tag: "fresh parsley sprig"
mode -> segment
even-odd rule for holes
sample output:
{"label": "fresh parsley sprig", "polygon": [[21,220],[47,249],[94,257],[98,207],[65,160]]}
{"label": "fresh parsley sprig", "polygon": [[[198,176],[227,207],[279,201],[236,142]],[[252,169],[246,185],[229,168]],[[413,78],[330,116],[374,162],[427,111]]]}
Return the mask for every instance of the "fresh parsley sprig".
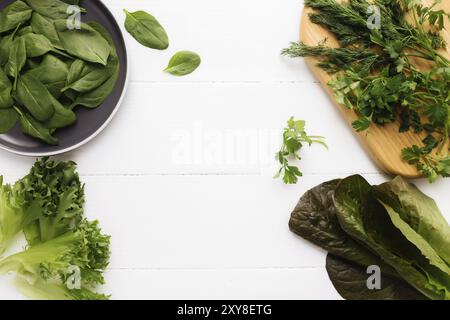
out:
{"label": "fresh parsley sprig", "polygon": [[276,178],[282,177],[285,184],[295,184],[298,182],[298,178],[303,175],[297,166],[291,165],[290,166],[289,159],[297,160],[301,160],[300,151],[306,143],[310,146],[314,143],[320,144],[327,148],[328,148],[327,144],[324,142],[325,138],[321,136],[309,136],[306,132],[306,122],[303,120],[295,120],[292,116],[287,122],[287,126],[283,132],[283,144],[280,150],[276,155],[276,159],[280,163],[281,167],[275,177]]}

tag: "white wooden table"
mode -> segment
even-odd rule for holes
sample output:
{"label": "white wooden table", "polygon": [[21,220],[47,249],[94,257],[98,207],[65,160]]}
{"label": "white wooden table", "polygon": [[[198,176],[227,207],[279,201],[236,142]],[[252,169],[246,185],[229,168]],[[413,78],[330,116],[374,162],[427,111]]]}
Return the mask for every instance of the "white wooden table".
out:
{"label": "white wooden table", "polygon": [[[122,27],[124,19],[123,9],[148,11],[157,17],[167,30],[171,41],[170,49],[160,52],[142,47],[124,31],[129,53],[130,81],[128,90],[120,111],[107,129],[89,144],[59,158],[75,160],[86,186],[88,217],[101,220],[104,231],[112,235],[112,258],[104,290],[119,299],[339,299],[326,274],[324,252],[292,234],[287,227],[290,213],[300,196],[311,187],[331,179],[361,172],[373,184],[387,179],[367,156],[348,127],[301,60],[294,61],[280,56],[281,49],[297,39],[302,0],[188,0],[119,1],[104,0]],[[290,115],[307,120],[308,133],[325,135],[330,148],[326,151],[318,145],[306,150],[300,166],[305,175],[296,186],[287,186],[271,178],[276,170],[274,155],[280,145],[281,131]],[[172,54],[179,50],[194,50],[201,54],[204,62],[195,73],[183,78],[175,78],[162,72]],[[25,175],[35,160],[0,152],[0,172],[8,182]],[[416,182],[422,189],[437,200],[443,212],[450,218],[449,181],[441,180],[431,186],[425,181]],[[10,278],[0,279],[0,299],[19,299],[23,297],[9,286]]]}

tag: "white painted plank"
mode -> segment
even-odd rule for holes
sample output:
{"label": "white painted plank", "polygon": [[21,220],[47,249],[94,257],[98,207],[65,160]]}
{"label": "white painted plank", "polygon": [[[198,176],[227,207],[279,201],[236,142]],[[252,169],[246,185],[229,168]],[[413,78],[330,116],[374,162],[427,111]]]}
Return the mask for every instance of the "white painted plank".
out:
{"label": "white painted plank", "polygon": [[[157,300],[170,299],[182,300],[189,299],[201,299],[210,300],[221,299],[254,300],[303,299],[307,300],[316,299],[341,299],[328,279],[325,268],[315,269],[267,270],[109,270],[106,276],[108,284],[101,290],[112,295],[112,299],[153,299]],[[24,299],[24,297],[11,286],[12,278],[1,278],[0,283],[0,298],[5,299]]]}
{"label": "white painted plank", "polygon": [[[296,186],[289,187],[268,177],[250,176],[179,176],[82,177],[86,184],[87,204],[86,213],[90,219],[98,218],[105,232],[112,235],[112,257],[111,268],[205,269],[224,268],[260,268],[323,267],[325,262],[323,251],[291,233],[287,226],[291,212],[301,195],[307,190],[320,183],[339,177],[339,175],[315,175],[306,177]],[[436,199],[446,217],[450,218],[450,204],[445,194],[449,184],[439,183],[435,186],[421,184],[424,190]],[[367,176],[372,183],[379,183],[386,180],[380,175]]]}
{"label": "white painted plank", "polygon": [[[112,174],[152,174],[156,173],[173,174],[221,173],[225,174],[240,173],[273,176],[277,168],[274,155],[281,145],[282,129],[290,116],[307,120],[307,133],[326,136],[329,147],[328,151],[321,146],[305,147],[300,167],[306,174],[331,173],[339,172],[349,174],[353,172],[374,173],[379,171],[361,147],[354,134],[324,93],[318,84],[299,83],[283,84],[247,84],[224,83],[220,84],[132,84],[117,116],[103,133],[84,147],[63,157],[77,161],[83,174],[97,175]],[[15,156],[2,151],[0,173],[21,174],[32,164],[32,160]]]}
{"label": "white painted plank", "polygon": [[[314,79],[303,62],[281,57],[279,52],[291,42],[298,39],[302,2],[301,0],[234,0],[224,1],[194,0],[190,1],[178,0],[129,1],[104,0],[123,29],[128,49],[132,81],[183,82],[235,81],[240,82],[254,81],[259,82],[302,81],[312,82]],[[130,11],[144,10],[154,15],[167,30],[170,40],[170,48],[164,51],[152,50],[140,45],[125,31],[123,25],[125,18],[123,11],[124,7]],[[180,50],[194,50],[202,56],[202,66],[194,73],[186,77],[176,78],[163,73],[172,54]]]}

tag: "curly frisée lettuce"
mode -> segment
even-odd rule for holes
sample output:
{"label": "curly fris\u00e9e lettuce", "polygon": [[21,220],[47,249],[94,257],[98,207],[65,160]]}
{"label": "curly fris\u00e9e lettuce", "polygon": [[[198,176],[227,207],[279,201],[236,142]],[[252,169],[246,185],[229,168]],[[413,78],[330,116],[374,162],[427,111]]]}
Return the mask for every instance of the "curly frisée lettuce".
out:
{"label": "curly fris\u00e9e lettuce", "polygon": [[102,233],[97,221],[89,222],[84,215],[84,206],[85,200],[84,187],[76,170],[76,163],[69,161],[56,161],[43,158],[35,163],[28,174],[13,185],[3,184],[0,176],[0,255],[5,251],[16,235],[23,232],[28,243],[26,250],[0,260],[0,274],[13,273],[17,275],[20,290],[31,298],[46,299],[73,299],[77,300],[108,299],[107,295],[96,293],[94,288],[105,283],[103,274],[109,263],[110,253],[110,237]]}
{"label": "curly fris\u00e9e lettuce", "polygon": [[32,285],[24,279],[17,277],[14,282],[15,287],[24,295],[32,299],[39,300],[45,299],[46,300],[108,300],[110,296],[103,294],[94,292],[88,288],[75,289],[69,290],[67,286],[56,281],[38,281]]}
{"label": "curly fris\u00e9e lettuce", "polygon": [[108,264],[110,254],[109,249],[110,237],[102,234],[96,222],[83,221],[76,230],[57,237],[51,240],[31,246],[26,250],[10,256],[0,262],[0,274],[14,272],[33,286],[37,283],[36,292],[48,281],[52,293],[57,288],[66,298],[73,297],[80,297],[89,295],[90,289],[104,282],[103,273]]}
{"label": "curly fris\u00e9e lettuce", "polygon": [[24,189],[20,183],[17,183],[12,186],[8,184],[3,185],[3,178],[0,176],[0,256],[3,254],[12,240],[22,229],[26,225],[37,218],[37,214],[39,211],[38,202],[33,202],[26,206],[25,205]]}
{"label": "curly fris\u00e9e lettuce", "polygon": [[19,181],[26,190],[26,199],[29,201],[37,201],[40,203],[41,211],[38,218],[23,229],[29,245],[50,240],[71,230],[82,220],[84,201],[84,186],[80,181],[78,173],[76,171],[76,164],[71,161],[64,162],[60,161],[53,161],[46,158],[37,161],[31,169],[29,174]]}

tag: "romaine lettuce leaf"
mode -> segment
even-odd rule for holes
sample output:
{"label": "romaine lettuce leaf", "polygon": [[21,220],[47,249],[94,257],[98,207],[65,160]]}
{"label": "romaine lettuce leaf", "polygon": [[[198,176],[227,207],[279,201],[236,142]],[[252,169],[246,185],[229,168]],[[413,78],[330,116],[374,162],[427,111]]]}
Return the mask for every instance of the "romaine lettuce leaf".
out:
{"label": "romaine lettuce leaf", "polygon": [[450,265],[450,227],[437,206],[434,200],[421,192],[418,188],[413,185],[408,183],[400,177],[398,177],[391,181],[375,187],[375,193],[378,198],[393,209],[401,218],[404,221],[431,246],[448,265]]}
{"label": "romaine lettuce leaf", "polygon": [[334,194],[334,202],[339,223],[346,233],[367,245],[381,257],[384,261],[390,265],[409,283],[418,290],[431,299],[450,299],[450,275],[433,265],[415,244],[407,239],[393,223],[385,208],[374,196],[373,189],[369,183],[359,175],[355,175],[342,180],[339,184]]}

